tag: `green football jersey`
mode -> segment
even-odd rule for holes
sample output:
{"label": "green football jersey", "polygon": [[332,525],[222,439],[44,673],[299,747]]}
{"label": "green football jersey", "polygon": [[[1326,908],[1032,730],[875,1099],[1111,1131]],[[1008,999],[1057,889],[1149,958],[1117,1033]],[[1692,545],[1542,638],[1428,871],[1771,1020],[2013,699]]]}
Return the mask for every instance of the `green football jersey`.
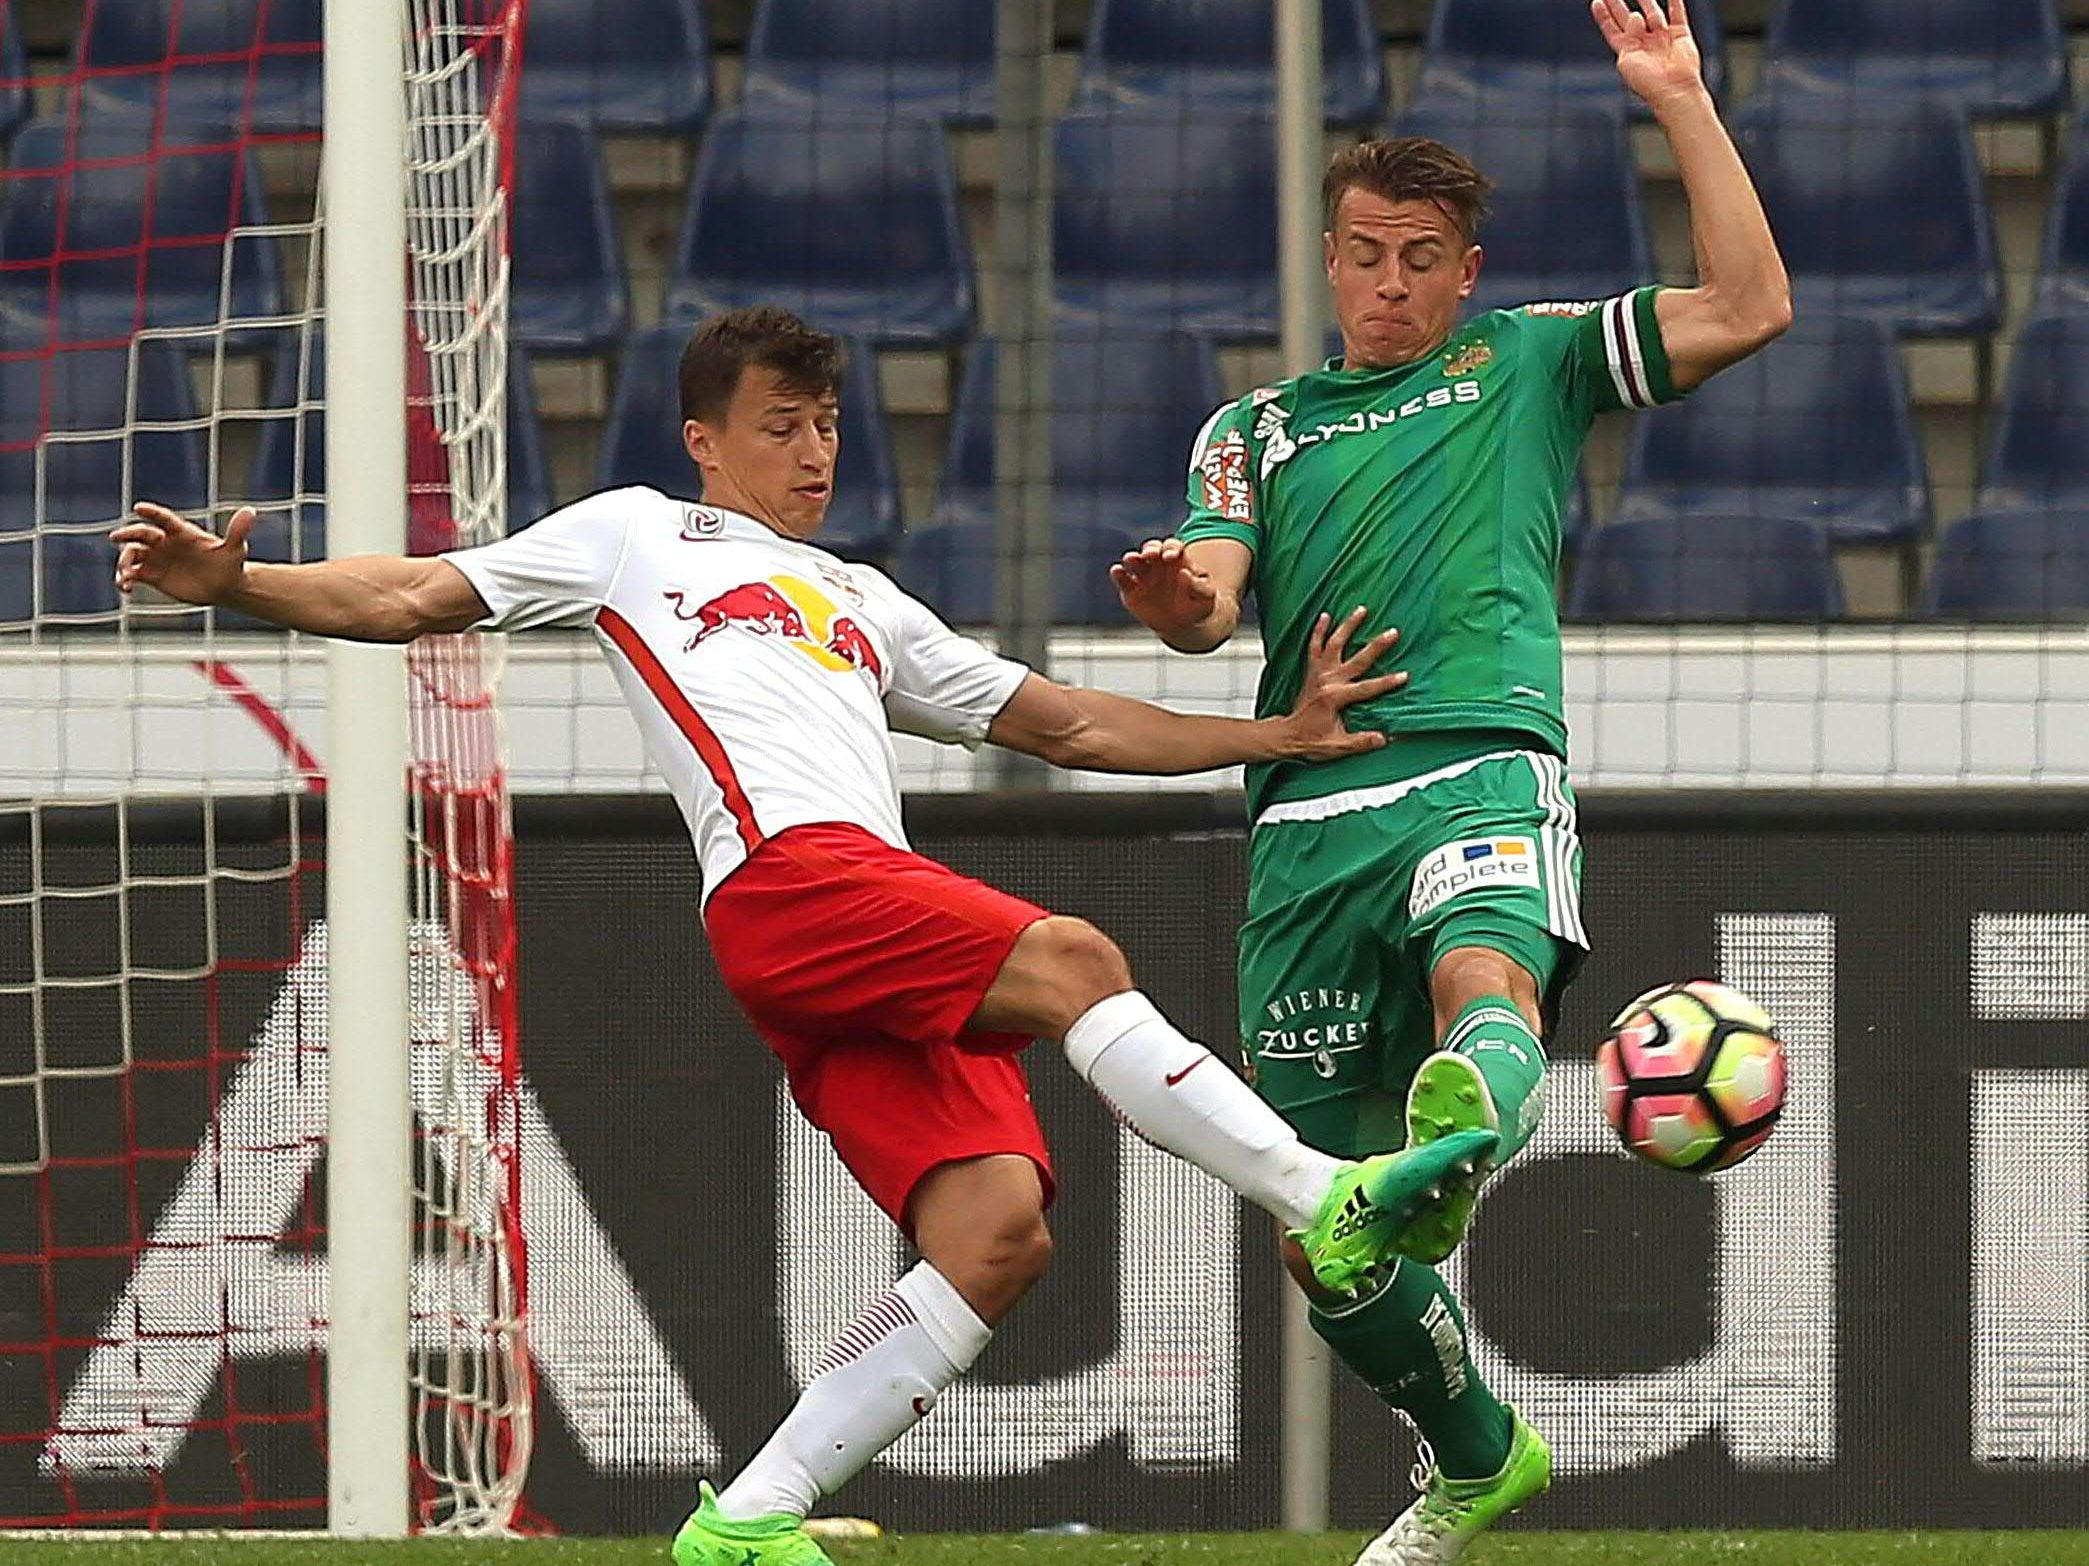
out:
{"label": "green football jersey", "polygon": [[[1564,506],[1593,416],[1605,411],[1658,405],[1676,396],[1654,311],[1653,287],[1603,302],[1535,304],[1476,316],[1428,358],[1387,370],[1328,367],[1257,390],[1217,410],[1191,450],[1185,540],[1234,538],[1255,551],[1251,579],[1267,658],[1257,697],[1258,715],[1284,714],[1296,701],[1314,619],[1369,608],[1356,640],[1392,625],[1402,633],[1394,664],[1411,675],[1407,688],[1353,709],[1352,725],[1408,734],[1471,731],[1529,736],[1536,748],[1566,756],[1561,647],[1555,594]],[[1270,763],[1249,770],[1251,813],[1277,801],[1310,798],[1402,777],[1412,756],[1399,745],[1332,763]]]}

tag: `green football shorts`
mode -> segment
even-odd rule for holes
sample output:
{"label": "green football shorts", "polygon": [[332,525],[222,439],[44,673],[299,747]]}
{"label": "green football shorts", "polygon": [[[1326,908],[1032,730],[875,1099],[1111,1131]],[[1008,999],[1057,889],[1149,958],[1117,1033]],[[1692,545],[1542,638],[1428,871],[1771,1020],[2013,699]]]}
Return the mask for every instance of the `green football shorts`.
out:
{"label": "green football shorts", "polygon": [[1428,978],[1440,953],[1470,945],[1498,950],[1536,978],[1548,1020],[1587,947],[1578,898],[1582,861],[1574,798],[1559,758],[1535,752],[1504,749],[1398,782],[1268,807],[1251,831],[1248,915],[1238,946],[1243,1048],[1250,1078],[1310,1145],[1346,1158],[1395,1150],[1405,1143],[1405,1092],[1414,1070],[1435,1047]]}

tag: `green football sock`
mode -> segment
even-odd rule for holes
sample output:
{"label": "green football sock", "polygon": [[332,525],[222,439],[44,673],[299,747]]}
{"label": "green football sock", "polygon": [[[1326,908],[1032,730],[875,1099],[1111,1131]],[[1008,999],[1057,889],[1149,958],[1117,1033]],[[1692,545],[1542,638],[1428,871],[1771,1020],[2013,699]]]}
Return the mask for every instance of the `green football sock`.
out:
{"label": "green football sock", "polygon": [[1496,1167],[1506,1163],[1529,1142],[1542,1116],[1545,1098],[1543,1083],[1547,1059],[1542,1043],[1507,997],[1487,996],[1470,1001],[1458,1014],[1444,1034],[1438,1048],[1464,1056],[1481,1072],[1499,1115],[1501,1143],[1496,1155]]}
{"label": "green football sock", "polygon": [[1513,1430],[1511,1414],[1483,1383],[1469,1354],[1464,1316],[1435,1269],[1403,1260],[1390,1280],[1364,1300],[1326,1310],[1316,1305],[1310,1312],[1311,1325],[1337,1356],[1392,1407],[1406,1414],[1429,1445],[1444,1476],[1454,1479],[1488,1478],[1500,1472],[1508,1456]]}

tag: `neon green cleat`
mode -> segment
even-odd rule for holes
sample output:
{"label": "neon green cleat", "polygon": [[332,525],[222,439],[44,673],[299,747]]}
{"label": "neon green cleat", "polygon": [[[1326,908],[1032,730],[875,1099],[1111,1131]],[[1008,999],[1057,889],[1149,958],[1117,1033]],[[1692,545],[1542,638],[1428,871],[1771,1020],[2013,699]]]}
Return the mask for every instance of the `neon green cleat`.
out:
{"label": "neon green cleat", "polygon": [[1541,1436],[1512,1410],[1513,1431],[1510,1449],[1501,1471],[1491,1478],[1464,1481],[1447,1479],[1431,1463],[1426,1446],[1412,1478],[1422,1496],[1384,1532],[1366,1547],[1354,1566],[1447,1566],[1458,1559],[1481,1531],[1548,1488],[1551,1474],[1551,1454]]}
{"label": "neon green cleat", "polygon": [[708,1481],[700,1484],[700,1504],[678,1531],[671,1548],[675,1566],[834,1566],[830,1558],[804,1530],[799,1519],[784,1514],[746,1521],[731,1521],[718,1514],[715,1491]]}
{"label": "neon green cleat", "polygon": [[[1452,1134],[1477,1130],[1501,1133],[1499,1113],[1483,1073],[1468,1057],[1441,1050],[1427,1058],[1417,1070],[1409,1088],[1406,1111],[1409,1148],[1425,1146]],[[1399,1237],[1400,1254],[1431,1266],[1446,1259],[1463,1239],[1474,1212],[1479,1191],[1496,1165],[1491,1155],[1467,1174],[1448,1181],[1442,1198],[1425,1206]]]}
{"label": "neon green cleat", "polygon": [[1397,1240],[1424,1205],[1440,1200],[1450,1182],[1469,1176],[1492,1154],[1500,1139],[1494,1131],[1476,1130],[1436,1139],[1428,1145],[1345,1165],[1337,1175],[1311,1226],[1290,1235],[1301,1246],[1320,1286],[1338,1294],[1353,1295],[1398,1261]]}

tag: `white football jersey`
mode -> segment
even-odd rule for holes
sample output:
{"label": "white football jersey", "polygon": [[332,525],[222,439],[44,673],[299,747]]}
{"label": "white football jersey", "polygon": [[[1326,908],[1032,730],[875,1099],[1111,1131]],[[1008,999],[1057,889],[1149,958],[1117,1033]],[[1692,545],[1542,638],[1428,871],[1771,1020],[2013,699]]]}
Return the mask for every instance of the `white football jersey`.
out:
{"label": "white football jersey", "polygon": [[782,536],[746,516],[635,487],[593,495],[500,542],[444,556],[468,578],[490,611],[480,630],[592,627],[639,724],[650,760],[669,783],[694,838],[706,899],[760,842],[796,825],[846,822],[904,849],[892,729],[974,748],[1029,671],[958,634],[879,571]]}

